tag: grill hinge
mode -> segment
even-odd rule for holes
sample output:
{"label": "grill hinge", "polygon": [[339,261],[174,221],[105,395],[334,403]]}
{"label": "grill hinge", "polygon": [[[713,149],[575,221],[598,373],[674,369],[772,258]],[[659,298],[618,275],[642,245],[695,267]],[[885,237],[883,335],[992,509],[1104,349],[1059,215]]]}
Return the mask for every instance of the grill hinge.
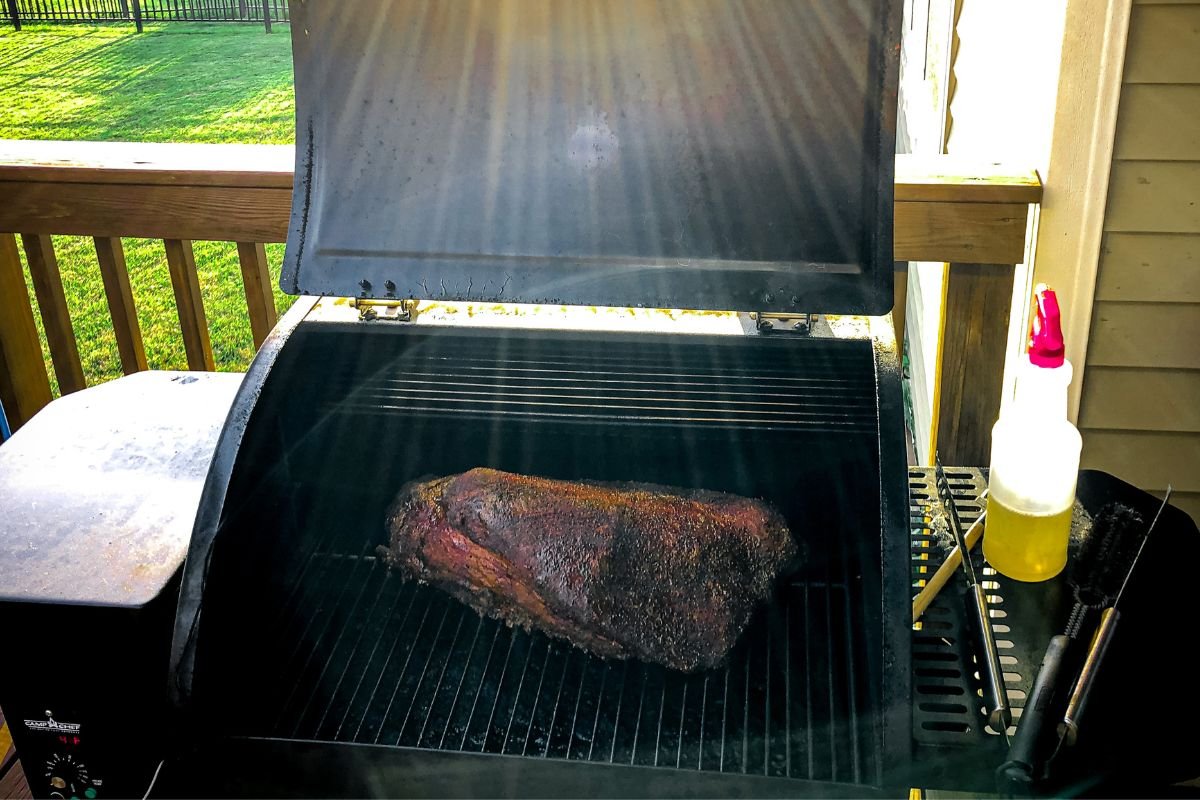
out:
{"label": "grill hinge", "polygon": [[819,321],[821,315],[813,313],[786,313],[752,312],[748,314],[739,314],[743,322],[743,328],[747,333],[797,335],[806,336],[812,333]]}
{"label": "grill hinge", "polygon": [[358,298],[351,301],[359,312],[359,319],[363,321],[372,321],[415,322],[418,314],[418,301],[414,299],[384,300],[379,300]]}

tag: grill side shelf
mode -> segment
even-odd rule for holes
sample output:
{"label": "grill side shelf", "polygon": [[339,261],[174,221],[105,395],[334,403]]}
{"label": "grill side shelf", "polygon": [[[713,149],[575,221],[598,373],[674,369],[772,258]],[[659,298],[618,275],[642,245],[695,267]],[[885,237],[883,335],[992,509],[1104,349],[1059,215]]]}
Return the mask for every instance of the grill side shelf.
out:
{"label": "grill side shelf", "polygon": [[[993,770],[1003,759],[1007,749],[1002,736],[987,725],[983,710],[982,686],[971,650],[961,597],[963,581],[955,575],[913,629],[913,718],[914,762],[913,785],[975,791],[994,791]],[[984,563],[979,546],[971,553],[981,574],[1000,653],[1006,687],[1013,708],[1014,724],[1008,731],[1014,733],[1038,664],[1029,651],[1031,642],[1020,641],[1021,631],[1029,631],[1018,620],[1030,612],[1020,590]],[[932,468],[910,468],[909,477],[912,594],[919,592],[955,544],[942,521]],[[984,510],[979,497],[988,484],[979,469],[949,468],[946,473],[964,526],[969,526]]]}

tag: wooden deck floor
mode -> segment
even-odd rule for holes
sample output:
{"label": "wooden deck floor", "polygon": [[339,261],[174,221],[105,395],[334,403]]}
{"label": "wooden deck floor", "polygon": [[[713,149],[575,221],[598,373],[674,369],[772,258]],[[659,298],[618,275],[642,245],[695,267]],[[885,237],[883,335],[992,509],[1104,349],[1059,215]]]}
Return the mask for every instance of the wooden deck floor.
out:
{"label": "wooden deck floor", "polygon": [[4,718],[2,710],[0,710],[0,800],[25,800],[32,797],[31,792],[20,763],[17,759],[10,732]]}

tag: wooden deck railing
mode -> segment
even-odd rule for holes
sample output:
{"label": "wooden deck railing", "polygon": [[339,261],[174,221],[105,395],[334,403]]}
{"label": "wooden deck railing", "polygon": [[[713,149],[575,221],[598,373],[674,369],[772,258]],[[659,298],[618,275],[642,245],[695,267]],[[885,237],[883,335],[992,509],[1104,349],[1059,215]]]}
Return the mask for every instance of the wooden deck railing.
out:
{"label": "wooden deck railing", "polygon": [[[255,346],[259,345],[276,321],[263,243],[285,241],[291,198],[293,149],[289,146],[0,141],[0,398],[15,429],[51,399],[50,386],[21,269],[17,235],[25,251],[55,373],[63,393],[85,386],[50,234],[92,236],[124,372],[146,370],[146,359],[125,265],[121,237],[163,239],[189,369],[213,369],[213,359],[191,240],[236,241]],[[1040,201],[1041,187],[1036,175],[985,164],[959,164],[946,160],[923,161],[903,156],[897,158],[894,257],[899,261],[936,261],[952,263],[947,284],[938,433],[938,444],[952,464],[986,461],[986,435],[998,405],[1014,265],[1023,260],[1029,206]],[[904,280],[897,279],[896,329],[903,330]]]}

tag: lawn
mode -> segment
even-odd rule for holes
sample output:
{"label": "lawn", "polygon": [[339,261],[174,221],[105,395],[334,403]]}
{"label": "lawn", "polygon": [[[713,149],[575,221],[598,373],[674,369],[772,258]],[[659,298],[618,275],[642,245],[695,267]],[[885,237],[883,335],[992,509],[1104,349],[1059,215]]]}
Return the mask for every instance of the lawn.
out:
{"label": "lawn", "polygon": [[[150,24],[140,36],[129,26],[28,26],[22,31],[0,30],[0,138],[124,141],[286,143],[293,141],[294,109],[289,28],[280,25],[271,36],[255,25]],[[91,239],[55,236],[55,243],[84,370],[89,385],[121,375],[121,368]],[[195,253],[216,363],[223,370],[243,370],[254,353],[234,243],[195,242]],[[162,241],[127,239],[123,240],[148,362],[152,369],[185,369],[186,363]],[[268,257],[277,283],[283,245],[267,245]],[[276,291],[276,307],[282,314],[292,299]]]}

